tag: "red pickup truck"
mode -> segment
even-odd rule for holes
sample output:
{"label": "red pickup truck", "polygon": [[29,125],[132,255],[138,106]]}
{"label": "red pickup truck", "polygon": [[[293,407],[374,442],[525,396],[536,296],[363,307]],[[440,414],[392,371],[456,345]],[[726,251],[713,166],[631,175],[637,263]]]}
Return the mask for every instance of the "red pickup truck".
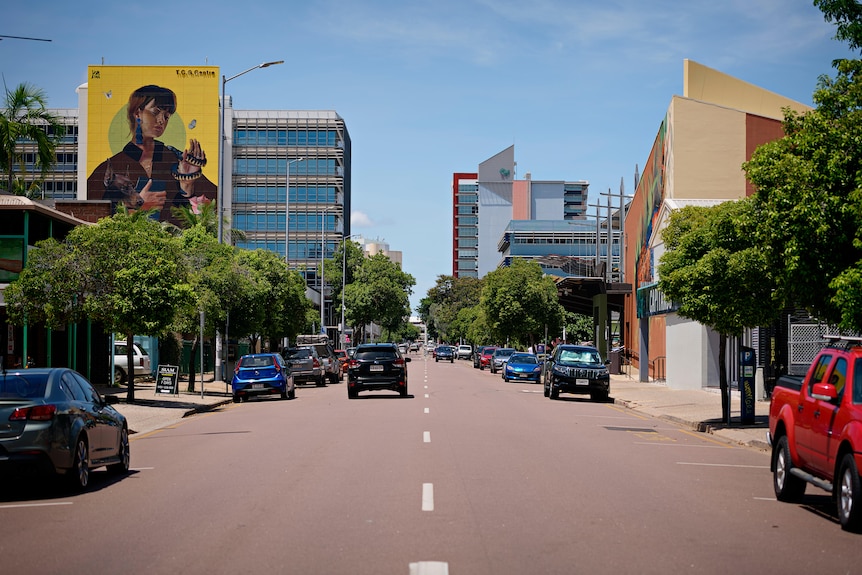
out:
{"label": "red pickup truck", "polygon": [[859,472],[862,467],[862,342],[841,341],[821,350],[803,378],[784,376],[779,378],[771,397],[768,440],[772,446],[771,467],[776,498],[781,501],[794,502],[801,500],[808,482],[830,492],[837,505],[839,520],[843,529],[858,532],[862,526],[862,483]]}

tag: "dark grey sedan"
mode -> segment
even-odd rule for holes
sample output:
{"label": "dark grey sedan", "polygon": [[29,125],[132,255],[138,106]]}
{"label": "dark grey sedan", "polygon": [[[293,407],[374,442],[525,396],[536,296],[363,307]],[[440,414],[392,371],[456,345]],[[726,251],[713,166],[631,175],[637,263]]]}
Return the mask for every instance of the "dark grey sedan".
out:
{"label": "dark grey sedan", "polygon": [[64,475],[76,490],[84,490],[88,486],[92,469],[105,466],[111,471],[119,474],[128,472],[130,460],[128,429],[125,417],[111,406],[117,399],[112,396],[102,397],[82,375],[73,370],[65,368],[32,368],[0,372],[0,475],[22,468],[48,471]]}

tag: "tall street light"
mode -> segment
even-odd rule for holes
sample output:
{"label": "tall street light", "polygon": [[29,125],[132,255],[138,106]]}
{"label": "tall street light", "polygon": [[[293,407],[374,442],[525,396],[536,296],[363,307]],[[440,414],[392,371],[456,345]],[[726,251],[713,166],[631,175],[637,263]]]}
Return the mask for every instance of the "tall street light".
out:
{"label": "tall street light", "polygon": [[286,171],[286,188],[285,211],[285,238],[284,242],[285,256],[285,264],[289,267],[288,247],[289,245],[288,241],[289,223],[289,197],[290,175],[290,165],[305,159],[303,156],[299,158],[296,158],[287,162]]}
{"label": "tall street light", "polygon": [[225,169],[224,160],[225,130],[225,109],[226,111],[225,89],[226,83],[254,70],[280,64],[283,64],[283,60],[260,63],[259,64],[230,77],[222,76],[221,108],[220,125],[219,171],[218,196],[218,242],[222,244],[223,240],[224,192],[224,173]]}
{"label": "tall street light", "polygon": [[[262,63],[229,77],[222,76],[221,105],[220,123],[219,130],[220,134],[218,186],[217,211],[217,238],[219,244],[223,243],[224,236],[223,225],[224,214],[225,182],[224,174],[225,170],[225,132],[226,100],[225,89],[226,83],[258,68],[264,68],[274,65],[283,64],[283,60]],[[222,344],[220,330],[216,329],[216,342],[214,373],[214,380],[217,374],[223,379],[221,358],[222,354]]]}
{"label": "tall street light", "polygon": [[324,316],[325,299],[324,288],[324,271],[325,249],[325,214],[331,210],[337,208],[337,204],[328,207],[321,211],[321,253],[320,257],[321,261],[320,286],[320,327],[321,333],[326,334]]}
{"label": "tall street light", "polygon": [[341,312],[340,339],[340,345],[342,349],[346,347],[345,344],[345,298],[346,276],[346,250],[347,240],[354,237],[359,234],[354,234],[343,237],[342,250],[343,269],[342,270],[342,284],[341,297],[342,301]]}

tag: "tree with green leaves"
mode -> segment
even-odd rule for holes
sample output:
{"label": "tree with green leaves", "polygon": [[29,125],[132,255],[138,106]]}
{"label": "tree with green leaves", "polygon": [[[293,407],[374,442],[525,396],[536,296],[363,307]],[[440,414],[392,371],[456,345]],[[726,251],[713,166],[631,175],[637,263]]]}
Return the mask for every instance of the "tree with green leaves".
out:
{"label": "tree with green leaves", "polygon": [[834,79],[822,76],[813,97],[817,109],[801,115],[786,109],[783,125],[785,137],[760,146],[744,166],[748,179],[756,186],[755,205],[760,226],[754,231],[776,279],[776,297],[787,303],[807,308],[811,314],[830,324],[858,332],[862,331],[862,307],[857,299],[862,283],[862,142],[862,60],[842,60],[836,63],[838,72]]}
{"label": "tree with green leaves", "polygon": [[756,239],[758,224],[752,200],[729,201],[712,207],[688,206],[671,214],[669,222],[662,234],[666,249],[659,262],[659,289],[679,306],[677,314],[707,326],[719,334],[718,360],[720,385],[722,393],[722,417],[729,422],[729,388],[727,379],[726,348],[727,337],[741,335],[744,329],[771,324],[777,317],[780,308],[773,296],[773,286],[765,254]]}
{"label": "tree with green leaves", "polygon": [[231,298],[229,311],[231,315],[230,332],[235,336],[249,336],[255,339],[259,335],[269,342],[272,349],[277,349],[279,344],[284,337],[294,340],[296,336],[304,331],[306,314],[312,307],[311,301],[305,295],[305,280],[298,272],[289,270],[283,259],[273,252],[266,250],[238,250],[237,259],[241,272],[250,280],[252,288],[244,294]]}
{"label": "tree with green leaves", "polygon": [[[336,313],[341,314],[342,287],[352,284],[355,280],[358,271],[361,267],[365,257],[364,253],[359,244],[346,238],[334,253],[332,258],[324,261],[326,283],[331,287],[331,295]],[[349,324],[348,315],[345,309],[345,323]],[[344,271],[346,271],[346,278],[342,279]],[[316,321],[319,323],[319,316]],[[346,260],[341,259],[346,256]],[[340,315],[338,321],[340,322]]]}
{"label": "tree with green leaves", "polygon": [[500,344],[508,340],[511,345],[523,347],[530,346],[543,339],[546,328],[550,332],[557,332],[562,324],[564,310],[559,301],[556,286],[552,278],[544,275],[538,262],[516,258],[509,267],[499,268],[487,274],[484,279],[481,301],[492,337]]}
{"label": "tree with green leaves", "polygon": [[[110,218],[104,218],[95,225],[80,226],[72,230],[63,243],[50,239],[38,243],[21,275],[5,291],[10,321],[18,325],[43,322],[50,328],[57,328],[82,318],[88,318],[102,324],[109,333],[122,333],[126,338],[130,366],[134,335],[158,336],[167,332],[173,324],[177,312],[192,296],[178,241],[142,212],[131,214],[121,212]],[[127,399],[131,402],[135,400],[133,372],[129,369]]]}
{"label": "tree with green leaves", "polygon": [[349,324],[364,330],[365,326],[375,323],[392,332],[396,331],[401,324],[410,314],[409,297],[415,284],[413,276],[402,271],[399,265],[393,262],[384,253],[379,253],[369,258],[364,258],[361,266],[358,270],[354,281],[345,288],[346,312]]}
{"label": "tree with green leaves", "polygon": [[[21,141],[32,142],[35,149],[35,165],[40,169],[42,180],[56,161],[55,151],[60,138],[66,130],[56,116],[47,110],[47,98],[43,90],[23,82],[14,89],[5,88],[5,100],[0,111],[0,169],[6,180],[6,189],[11,193],[25,193],[31,188],[27,186],[24,157],[24,149],[20,145]],[[15,170],[16,166],[21,179],[16,182]]]}
{"label": "tree with green leaves", "polygon": [[179,241],[182,249],[182,259],[188,271],[188,280],[193,296],[186,300],[176,320],[175,329],[191,338],[194,343],[188,366],[189,378],[188,391],[193,392],[195,387],[196,363],[199,357],[198,346],[204,344],[200,339],[200,313],[204,313],[204,337],[214,338],[217,332],[223,334],[230,315],[231,303],[240,300],[254,288],[247,274],[241,272],[235,258],[234,248],[227,244],[219,243],[215,235],[211,234],[202,223],[182,231]]}
{"label": "tree with green leaves", "polygon": [[483,280],[470,277],[455,278],[449,275],[440,275],[437,279],[435,286],[429,289],[427,296],[427,305],[424,300],[420,303],[419,314],[432,333],[446,341],[457,341],[462,338],[466,338],[465,327],[457,322],[458,315],[462,309],[478,305],[480,301]]}

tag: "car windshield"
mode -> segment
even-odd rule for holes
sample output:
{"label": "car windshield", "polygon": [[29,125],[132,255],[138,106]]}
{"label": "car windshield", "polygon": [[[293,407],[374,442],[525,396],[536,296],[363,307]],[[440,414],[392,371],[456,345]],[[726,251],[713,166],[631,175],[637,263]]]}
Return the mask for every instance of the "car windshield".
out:
{"label": "car windshield", "polygon": [[515,349],[499,349],[494,352],[495,357],[507,357],[514,353]]}
{"label": "car windshield", "polygon": [[287,358],[292,359],[306,359],[311,357],[311,349],[291,349],[286,352]]}
{"label": "car windshield", "polygon": [[252,368],[271,367],[274,362],[273,356],[269,355],[263,356],[246,356],[241,359],[240,367],[244,368]]}
{"label": "car windshield", "polygon": [[397,356],[396,352],[392,349],[382,348],[372,348],[368,349],[359,349],[355,352],[354,357],[355,360],[369,360],[392,359],[396,358]]}
{"label": "car windshield", "polygon": [[510,364],[514,363],[527,364],[537,364],[538,362],[536,356],[527,354],[514,354],[510,357],[509,362]]}
{"label": "car windshield", "polygon": [[564,362],[578,363],[597,364],[601,363],[601,359],[597,351],[589,350],[561,350],[559,361]]}
{"label": "car windshield", "polygon": [[32,375],[14,374],[0,375],[0,398],[5,399],[33,399],[45,397],[47,382],[47,374],[43,374]]}

